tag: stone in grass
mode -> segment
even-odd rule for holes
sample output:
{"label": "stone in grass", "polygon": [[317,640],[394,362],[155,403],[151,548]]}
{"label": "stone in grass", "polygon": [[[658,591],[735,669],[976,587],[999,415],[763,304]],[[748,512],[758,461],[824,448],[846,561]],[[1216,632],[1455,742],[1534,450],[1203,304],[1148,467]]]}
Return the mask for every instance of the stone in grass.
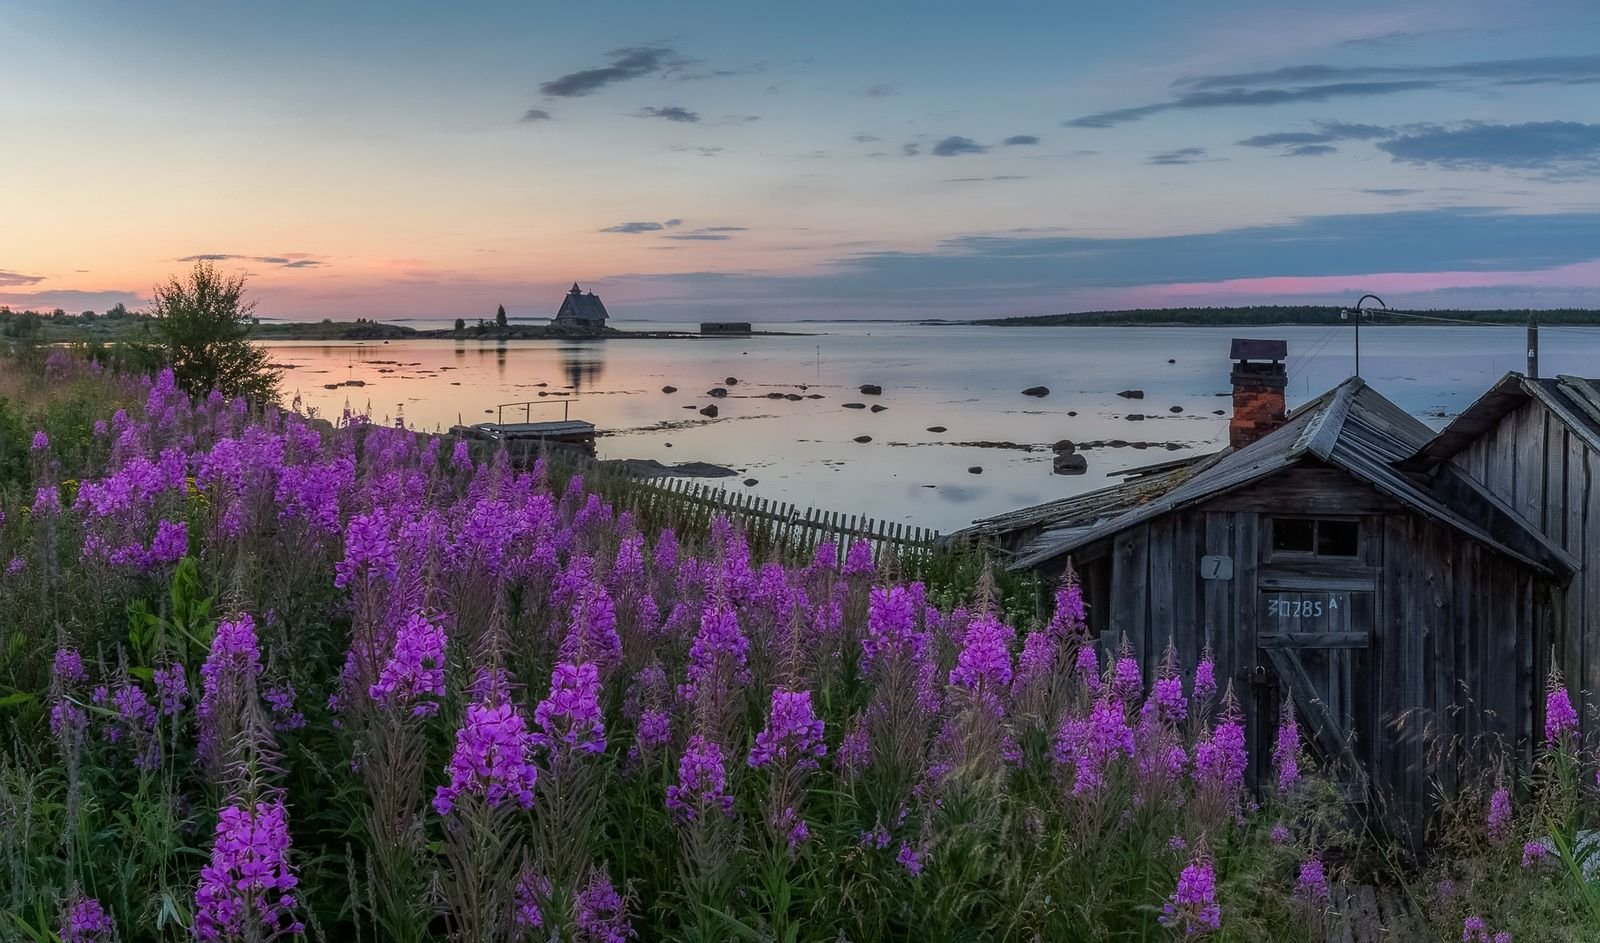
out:
{"label": "stone in grass", "polygon": [[930,426],[925,430],[931,433],[943,433],[947,431],[947,428],[943,426]]}
{"label": "stone in grass", "polygon": [[1022,395],[1033,397],[1044,397],[1049,395],[1049,389],[1044,386],[1033,386],[1022,391]]}
{"label": "stone in grass", "polygon": [[846,403],[842,404],[844,408],[855,409],[863,409],[867,408],[865,403]]}
{"label": "stone in grass", "polygon": [[873,404],[870,408],[870,412],[877,413],[886,411],[888,407],[878,404]]}
{"label": "stone in grass", "polygon": [[854,438],[854,442],[864,444],[872,441],[872,437],[869,435],[859,435]]}
{"label": "stone in grass", "polygon": [[698,411],[703,415],[712,418],[716,418],[719,412],[718,407],[714,404],[709,404]]}
{"label": "stone in grass", "polygon": [[970,466],[967,470],[969,474],[980,475],[984,472],[982,466]]}
{"label": "stone in grass", "polygon": [[859,387],[859,392],[864,395],[882,395],[882,389],[880,385],[874,384],[864,384]]}

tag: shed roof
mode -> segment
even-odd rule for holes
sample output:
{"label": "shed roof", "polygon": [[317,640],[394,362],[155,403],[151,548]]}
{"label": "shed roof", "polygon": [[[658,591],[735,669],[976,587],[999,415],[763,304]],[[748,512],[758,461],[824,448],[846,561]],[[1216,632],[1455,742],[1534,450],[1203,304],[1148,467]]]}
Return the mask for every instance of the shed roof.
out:
{"label": "shed roof", "polygon": [[1553,378],[1528,378],[1517,372],[1509,372],[1436,435],[1422,446],[1403,465],[1407,470],[1426,470],[1436,467],[1464,449],[1503,418],[1532,399],[1537,399],[1593,448],[1600,451],[1600,380],[1564,375]]}
{"label": "shed roof", "polygon": [[1034,568],[1141,523],[1196,504],[1270,476],[1306,460],[1318,460],[1341,469],[1402,504],[1531,567],[1549,573],[1549,568],[1496,538],[1486,528],[1430,491],[1423,478],[1402,472],[1396,465],[1414,454],[1434,437],[1431,429],[1357,378],[1352,378],[1297,409],[1282,427],[1239,449],[1218,453],[1159,495],[1090,526],[1068,520],[1052,523],[1020,553],[1012,569]]}

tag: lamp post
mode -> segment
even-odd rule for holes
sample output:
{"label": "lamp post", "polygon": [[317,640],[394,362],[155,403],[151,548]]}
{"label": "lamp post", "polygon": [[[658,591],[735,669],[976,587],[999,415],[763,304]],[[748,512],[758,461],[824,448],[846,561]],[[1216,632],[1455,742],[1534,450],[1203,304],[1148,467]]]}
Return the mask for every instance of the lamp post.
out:
{"label": "lamp post", "polygon": [[1360,350],[1359,327],[1363,311],[1362,306],[1368,299],[1374,300],[1387,311],[1387,305],[1383,300],[1374,294],[1366,294],[1359,299],[1353,309],[1345,309],[1341,311],[1341,317],[1349,317],[1353,314],[1355,325],[1355,366],[1354,375],[1360,378]]}

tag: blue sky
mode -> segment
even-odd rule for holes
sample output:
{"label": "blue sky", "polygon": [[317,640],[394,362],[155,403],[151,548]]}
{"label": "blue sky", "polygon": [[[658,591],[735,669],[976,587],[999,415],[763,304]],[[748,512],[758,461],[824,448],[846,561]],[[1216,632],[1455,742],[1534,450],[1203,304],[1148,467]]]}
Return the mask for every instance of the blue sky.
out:
{"label": "blue sky", "polygon": [[283,316],[477,316],[503,302],[514,315],[547,315],[573,279],[599,290],[619,317],[846,317],[987,316],[1143,305],[1342,301],[1371,289],[1406,307],[1600,305],[1600,4],[1574,2],[1468,3],[806,4],[0,4],[10,62],[0,116],[11,143],[0,158],[8,221],[0,240],[0,304],[77,309],[141,303],[152,284],[201,255],[250,274],[264,314]]}

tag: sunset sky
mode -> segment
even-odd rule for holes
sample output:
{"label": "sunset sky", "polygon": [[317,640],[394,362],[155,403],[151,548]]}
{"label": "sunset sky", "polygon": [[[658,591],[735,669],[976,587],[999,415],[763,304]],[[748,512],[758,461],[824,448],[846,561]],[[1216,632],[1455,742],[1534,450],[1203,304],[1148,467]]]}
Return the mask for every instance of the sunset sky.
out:
{"label": "sunset sky", "polygon": [[574,279],[603,295],[615,318],[976,317],[1146,305],[1348,301],[1368,290],[1401,307],[1600,306],[1600,2],[1440,2],[834,3],[79,3],[1,3],[0,305],[76,311],[146,303],[152,285],[204,256],[248,275],[262,315],[273,317],[486,317],[501,303],[515,316],[550,316]]}

